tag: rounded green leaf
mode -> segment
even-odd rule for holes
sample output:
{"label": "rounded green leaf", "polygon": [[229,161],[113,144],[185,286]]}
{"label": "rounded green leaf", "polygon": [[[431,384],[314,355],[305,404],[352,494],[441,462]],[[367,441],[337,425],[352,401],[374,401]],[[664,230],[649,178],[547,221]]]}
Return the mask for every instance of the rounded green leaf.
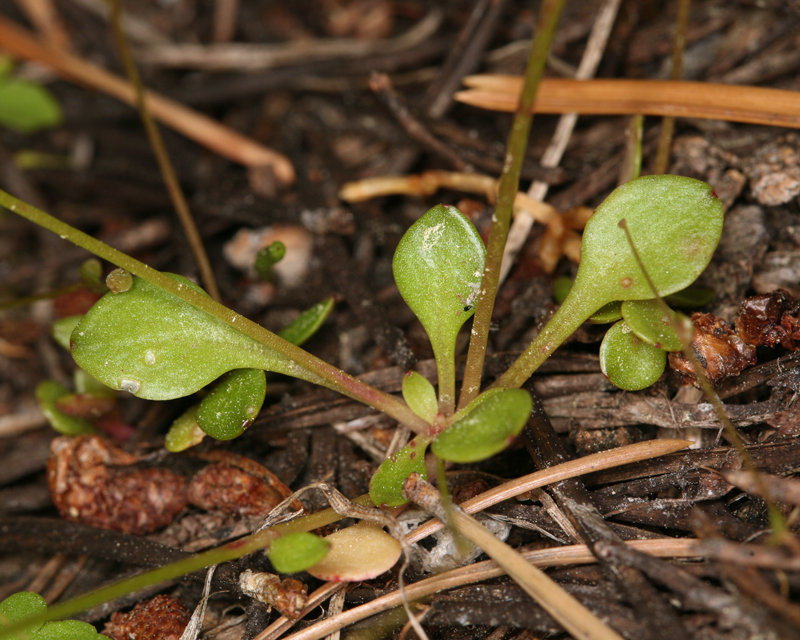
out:
{"label": "rounded green leaf", "polygon": [[409,228],[402,238],[394,255],[393,268],[395,280],[402,296],[423,325],[429,337],[436,359],[440,382],[440,399],[449,404],[453,402],[454,386],[454,354],[456,337],[462,325],[474,312],[474,305],[480,290],[485,260],[485,248],[477,231],[470,221],[453,206],[436,205]]}
{"label": "rounded green leaf", "polygon": [[53,429],[65,435],[94,434],[95,430],[90,422],[84,419],[67,415],[59,410],[55,402],[59,399],[70,395],[70,391],[57,382],[50,380],[45,380],[38,385],[36,391],[36,397],[41,410]]}
{"label": "rounded green leaf", "polygon": [[431,449],[434,454],[445,460],[461,463],[468,463],[483,460],[503,450],[522,429],[528,420],[532,407],[531,397],[526,391],[519,389],[496,389],[484,399],[477,398],[472,409],[465,415],[454,422],[433,441]]}
{"label": "rounded green leaf", "polygon": [[183,451],[202,442],[206,435],[197,423],[197,411],[200,405],[194,405],[178,417],[172,424],[165,438],[165,448],[171,452],[178,452]]}
{"label": "rounded green leaf", "polygon": [[330,297],[304,311],[291,323],[278,333],[279,336],[292,343],[299,346],[316,333],[328,317],[333,309],[334,305],[334,297]]}
{"label": "rounded green leaf", "polygon": [[657,381],[665,370],[667,356],[666,352],[643,341],[634,334],[624,321],[619,321],[608,330],[600,347],[600,363],[602,371],[614,385],[622,389],[633,391],[644,389]]}
{"label": "rounded green leaf", "polygon": [[595,298],[599,303],[595,308],[614,300],[652,299],[654,295],[633,254],[625,232],[619,225],[624,218],[642,260],[660,295],[665,296],[685,288],[695,280],[709,262],[721,236],[724,213],[722,203],[708,184],[691,178],[669,175],[639,177],[617,188],[598,208],[587,224],[584,231],[580,266],[571,294]]}
{"label": "rounded green leaf", "polygon": [[595,324],[606,324],[614,322],[622,318],[622,305],[621,301],[613,301],[603,306],[589,318],[588,322]]}
{"label": "rounded green leaf", "polygon": [[435,422],[438,412],[438,404],[435,390],[432,384],[423,376],[417,372],[410,371],[405,374],[402,384],[402,393],[405,401],[416,415],[431,424]]}
{"label": "rounded green leaf", "polygon": [[627,325],[637,337],[654,346],[665,351],[680,351],[682,347],[681,340],[674,328],[674,323],[679,322],[681,317],[671,309],[669,314],[665,314],[657,300],[645,300],[643,301],[625,301],[622,305],[622,314]]}
{"label": "rounded green leaf", "polygon": [[50,622],[45,624],[41,629],[32,636],[32,640],[109,640],[106,636],[99,634],[95,628],[90,624],[85,622],[73,620]]}
{"label": "rounded green leaf", "polygon": [[0,84],[0,125],[12,129],[25,133],[31,133],[46,128],[57,126],[62,121],[62,114],[59,104],[48,90],[39,84],[30,81],[18,79],[4,79]]}
{"label": "rounded green leaf", "polygon": [[316,535],[306,532],[299,532],[285,535],[273,541],[267,551],[267,555],[276,571],[286,574],[296,573],[305,570],[321,561],[327,555],[331,543]]}
{"label": "rounded green leaf", "polygon": [[[0,620],[0,628],[7,623],[18,622],[33,616],[44,613],[47,609],[46,601],[42,596],[37,593],[29,592],[19,592],[11,595],[4,599],[0,604],[0,613],[6,621]],[[40,624],[28,631],[28,633],[33,633],[43,626]]]}
{"label": "rounded green leaf", "polygon": [[[100,381],[114,389],[128,391],[142,398],[157,400],[173,399],[191,394],[230,370],[245,368],[263,369],[298,376],[299,367],[281,354],[261,344],[234,328],[136,276],[130,289],[122,293],[108,293],[96,303],[71,334],[72,355],[79,365]],[[179,283],[196,291],[203,291],[184,277],[170,274]]]}
{"label": "rounded green leaf", "polygon": [[430,440],[423,436],[417,436],[407,445],[395,454],[385,460],[370,480],[370,497],[375,505],[383,507],[390,507],[399,506],[408,502],[402,495],[402,488],[405,481],[412,473],[419,473],[423,479],[427,479],[427,472],[425,466],[425,453]]}
{"label": "rounded green leaf", "polygon": [[240,436],[257,416],[263,403],[266,392],[266,379],[264,371],[259,369],[238,369],[227,373],[215,384],[211,392],[200,403],[196,417],[198,425],[205,433],[218,440],[228,440]]}

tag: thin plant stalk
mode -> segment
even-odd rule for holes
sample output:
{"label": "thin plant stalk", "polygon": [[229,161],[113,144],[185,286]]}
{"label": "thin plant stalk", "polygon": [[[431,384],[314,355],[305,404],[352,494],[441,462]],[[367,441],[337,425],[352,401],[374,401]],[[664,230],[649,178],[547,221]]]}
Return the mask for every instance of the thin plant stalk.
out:
{"label": "thin plant stalk", "polygon": [[122,9],[120,0],[110,0],[112,8],[110,22],[127,77],[135,89],[136,105],[148,137],[149,142],[157,162],[174,207],[187,238],[205,289],[214,300],[221,301],[220,293],[202,240],[182,190],[159,129],[149,110],[141,77],[130,50],[126,36],[122,27]]}
{"label": "thin plant stalk", "polygon": [[334,390],[380,411],[399,421],[418,433],[426,431],[430,425],[414,414],[408,406],[394,397],[360,381],[341,370],[314,356],[203,294],[194,291],[162,273],[22,201],[0,189],[0,205],[68,240],[73,243],[151,283],[244,333],[255,340],[284,355],[298,364],[298,376]]}
{"label": "thin plant stalk", "polygon": [[463,408],[479,394],[491,320],[500,276],[501,263],[520,175],[533,117],[532,108],[561,12],[565,0],[545,0],[541,7],[534,40],[530,51],[525,80],[509,135],[504,165],[498,188],[498,197],[487,246],[486,262],[479,296],[477,300],[463,382],[458,408]]}
{"label": "thin plant stalk", "polygon": [[[691,346],[691,338],[682,322],[674,322],[673,326],[681,341],[683,353],[689,362],[704,394],[712,406],[718,419],[747,469],[752,473],[759,491],[767,506],[771,524],[773,540],[778,540],[789,533],[786,521],[772,499],[771,494],[739,434],[729,417],[719,396],[712,386]],[[621,219],[619,225],[625,233],[634,256],[663,313],[668,317],[672,317],[672,312],[655,286],[639,254],[625,219]]]}
{"label": "thin plant stalk", "polygon": [[[691,0],[678,0],[677,5],[676,30],[672,53],[672,66],[669,78],[674,81],[680,80],[683,64],[683,57],[686,41]],[[659,144],[654,169],[654,174],[658,175],[666,173],[670,155],[675,122],[675,117],[665,116],[662,121]]]}
{"label": "thin plant stalk", "polygon": [[520,388],[532,374],[555,350],[560,345],[582,325],[584,321],[609,301],[605,300],[585,300],[583,296],[579,297],[570,296],[566,298],[556,313],[540,332],[534,340],[505,373],[492,384],[490,388]]}

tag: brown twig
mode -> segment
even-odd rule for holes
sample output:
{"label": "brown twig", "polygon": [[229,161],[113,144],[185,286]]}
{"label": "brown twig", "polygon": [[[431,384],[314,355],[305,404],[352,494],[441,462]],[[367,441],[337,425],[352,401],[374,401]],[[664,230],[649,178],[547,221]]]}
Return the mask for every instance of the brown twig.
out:
{"label": "brown twig", "polygon": [[444,115],[453,102],[453,95],[462,77],[476,68],[484,51],[507,4],[507,0],[477,0],[467,21],[459,34],[437,76],[429,85],[420,105],[420,109],[430,118],[437,119]]}
{"label": "brown twig", "polygon": [[201,237],[189,208],[159,129],[152,117],[141,78],[131,53],[121,22],[121,0],[111,0],[112,10],[110,21],[126,73],[136,92],[136,105],[170,197],[190,246],[196,264],[206,290],[213,299],[220,301],[220,292]]}
{"label": "brown twig", "polygon": [[[672,54],[672,66],[669,78],[674,81],[680,80],[683,66],[683,55],[685,46],[691,0],[680,0],[677,4],[676,28]],[[674,117],[668,116],[662,120],[659,144],[654,169],[654,174],[658,175],[666,173],[670,155],[675,121]]]}
{"label": "brown twig", "polygon": [[398,121],[410,136],[434,153],[448,161],[456,171],[464,172],[469,170],[470,166],[458,154],[435,137],[420,120],[413,115],[405,102],[393,87],[388,75],[381,73],[375,73],[370,78],[369,87],[387,106]]}
{"label": "brown twig", "polygon": [[[249,167],[270,166],[281,185],[293,184],[295,178],[294,168],[286,157],[199,113],[154,92],[146,91],[145,95],[153,117],[170,127],[225,157]],[[6,18],[0,16],[0,48],[17,57],[46,65],[66,79],[104,92],[132,106],[136,105],[136,92],[131,84],[111,73],[78,57],[64,53],[39,42],[27,31]]]}

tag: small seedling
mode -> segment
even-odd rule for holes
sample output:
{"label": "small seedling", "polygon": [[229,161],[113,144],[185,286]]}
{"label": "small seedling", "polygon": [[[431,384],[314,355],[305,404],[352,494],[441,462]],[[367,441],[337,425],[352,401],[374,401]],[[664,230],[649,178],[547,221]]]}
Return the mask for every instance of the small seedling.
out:
{"label": "small seedling", "polygon": [[[406,447],[382,464],[371,483],[370,494],[375,505],[402,504],[402,484],[412,472],[423,474],[426,448],[443,460],[472,463],[499,452],[522,429],[531,411],[531,398],[518,388],[577,327],[610,302],[650,300],[654,295],[618,222],[626,218],[644,264],[661,295],[678,292],[693,282],[709,261],[721,234],[723,211],[719,201],[705,182],[674,176],[642,177],[618,188],[600,206],[586,227],[581,262],[576,281],[557,313],[514,365],[463,410],[455,413],[455,344],[459,331],[472,314],[480,289],[486,249],[472,224],[453,207],[436,206],[414,224],[400,242],[393,263],[398,288],[427,331],[435,354],[438,376],[438,400],[431,384],[413,373],[407,377],[403,390],[407,405],[356,380],[273,335],[214,305],[196,285],[177,275],[167,278],[36,210],[14,204],[15,210],[136,273],[128,290],[106,294],[74,328],[70,342],[76,362],[103,383],[149,399],[175,398],[191,394],[231,371],[243,369],[283,373],[330,387],[382,410],[409,426],[417,435]],[[231,420],[248,421],[261,388],[255,393],[237,397],[230,410]],[[316,564],[310,572],[318,577],[345,579],[344,568],[320,569]],[[368,562],[377,571],[368,575],[361,568],[351,574],[361,580],[383,571],[399,558],[399,550],[390,565]],[[199,410],[194,420],[181,425],[184,440],[196,438],[193,423],[200,420]],[[654,349],[662,359],[665,352],[642,341],[638,348]],[[359,533],[351,527],[338,532],[345,537]],[[383,550],[380,555],[388,562],[393,555]],[[222,436],[235,435],[235,428]]]}
{"label": "small seedling", "polygon": [[255,261],[255,271],[261,280],[270,281],[274,279],[273,267],[284,257],[286,250],[285,246],[281,241],[276,241],[265,247],[257,253]]}
{"label": "small seedling", "polygon": [[3,56],[0,60],[0,126],[26,133],[33,133],[40,130],[57,126],[62,121],[62,113],[59,104],[50,92],[39,83],[15,77],[12,73],[13,64],[7,56]]}

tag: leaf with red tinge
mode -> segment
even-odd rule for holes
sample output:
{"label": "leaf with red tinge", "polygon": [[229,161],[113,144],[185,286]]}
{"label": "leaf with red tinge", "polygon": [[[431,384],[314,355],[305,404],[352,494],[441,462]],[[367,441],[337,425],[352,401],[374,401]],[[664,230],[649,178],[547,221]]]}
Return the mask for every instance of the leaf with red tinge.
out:
{"label": "leaf with red tinge", "polygon": [[378,526],[365,522],[360,522],[355,525],[339,530],[323,539],[331,544],[330,550],[325,558],[307,570],[309,574],[321,580],[337,582],[351,582],[368,580],[382,574],[394,566],[401,554],[401,544]]}

